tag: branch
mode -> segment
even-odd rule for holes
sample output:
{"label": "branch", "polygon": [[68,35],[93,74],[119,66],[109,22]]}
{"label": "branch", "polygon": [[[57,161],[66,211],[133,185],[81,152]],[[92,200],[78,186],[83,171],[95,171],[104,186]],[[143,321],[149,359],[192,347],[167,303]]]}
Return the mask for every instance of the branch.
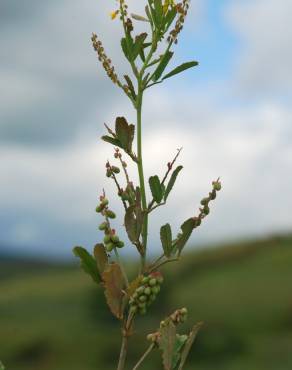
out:
{"label": "branch", "polygon": [[133,370],[137,370],[138,368],[142,363],[145,359],[151,352],[155,346],[155,343],[152,343],[145,352],[137,363],[134,367]]}

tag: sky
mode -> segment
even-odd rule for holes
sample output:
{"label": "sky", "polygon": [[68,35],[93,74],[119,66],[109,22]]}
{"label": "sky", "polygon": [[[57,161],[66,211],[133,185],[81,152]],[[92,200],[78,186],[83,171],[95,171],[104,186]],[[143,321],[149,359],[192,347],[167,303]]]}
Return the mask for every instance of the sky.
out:
{"label": "sky", "polygon": [[[199,60],[199,66],[150,89],[146,93],[143,111],[144,158],[146,178],[154,174],[163,176],[167,163],[174,155],[178,147],[184,147],[178,163],[184,166],[167,206],[159,208],[150,223],[150,251],[156,254],[160,247],[159,227],[167,222],[171,223],[174,233],[185,219],[197,213],[200,199],[208,194],[212,181],[221,176],[223,189],[211,207],[211,213],[200,228],[194,232],[190,245],[199,246],[246,238],[259,237],[292,230],[292,185],[292,72],[292,27],[291,23],[292,5],[291,0],[193,0],[187,21],[169,68],[189,60]],[[103,237],[96,229],[101,220],[95,212],[99,194],[105,187],[112,208],[119,214],[114,226],[120,231],[122,224],[122,209],[116,198],[113,185],[105,176],[104,166],[107,159],[112,157],[112,148],[99,140],[104,131],[103,122],[113,125],[116,116],[125,116],[130,121],[135,122],[135,115],[130,103],[105,75],[91,46],[90,36],[93,31],[99,35],[119,74],[130,71],[119,48],[122,29],[118,20],[111,21],[108,13],[116,7],[115,0],[67,0],[35,1],[2,0],[0,4],[0,164],[1,183],[0,194],[0,248],[16,253],[61,258],[69,258],[73,245],[83,245],[90,248]],[[143,12],[142,4],[131,0],[128,5],[135,12]],[[134,167],[130,168],[131,177],[137,181]]]}

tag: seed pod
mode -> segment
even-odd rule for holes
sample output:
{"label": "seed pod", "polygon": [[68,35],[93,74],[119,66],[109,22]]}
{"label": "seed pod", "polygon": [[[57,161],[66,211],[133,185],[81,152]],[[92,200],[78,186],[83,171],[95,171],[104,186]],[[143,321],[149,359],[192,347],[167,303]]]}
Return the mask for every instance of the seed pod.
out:
{"label": "seed pod", "polygon": [[149,276],[145,277],[147,276],[143,277],[142,281],[140,282],[143,284],[147,284],[148,283],[150,279]]}
{"label": "seed pod", "polygon": [[203,198],[200,203],[202,204],[200,205],[206,206],[204,205],[208,205],[209,201],[209,198]]}
{"label": "seed pod", "polygon": [[146,287],[144,290],[144,294],[148,296],[151,295],[151,288],[150,287]]}
{"label": "seed pod", "polygon": [[109,238],[111,238],[111,241],[115,244],[117,244],[119,241],[119,237],[117,235],[113,235]]}
{"label": "seed pod", "polygon": [[160,286],[158,285],[154,286],[151,288],[152,293],[156,295],[158,294],[160,290]]}
{"label": "seed pod", "polygon": [[145,302],[147,299],[148,298],[144,295],[142,295],[139,297],[139,301],[141,302]]}
{"label": "seed pod", "polygon": [[114,212],[110,210],[106,210],[105,215],[109,218],[114,219],[116,216]]}
{"label": "seed pod", "polygon": [[109,252],[111,252],[114,248],[115,247],[114,244],[110,242],[110,243],[105,244],[106,250]]}
{"label": "seed pod", "polygon": [[212,183],[214,190],[219,191],[220,191],[222,186],[221,187],[221,182],[217,181],[215,181]]}
{"label": "seed pod", "polygon": [[153,287],[154,286],[155,286],[157,282],[156,278],[151,278],[149,282],[149,285]]}
{"label": "seed pod", "polygon": [[102,212],[102,211],[104,207],[100,204],[100,206],[99,204],[96,208],[96,212],[98,213]]}
{"label": "seed pod", "polygon": [[116,174],[120,173],[120,169],[118,167],[114,166],[111,167],[111,168],[114,173]]}
{"label": "seed pod", "polygon": [[99,230],[104,231],[102,230],[106,230],[108,226],[106,222],[104,222],[99,225]]}
{"label": "seed pod", "polygon": [[208,215],[210,213],[210,209],[206,204],[203,209],[203,213],[206,215]]}
{"label": "seed pod", "polygon": [[107,206],[109,202],[107,198],[103,198],[101,202],[102,207],[103,206]]}
{"label": "seed pod", "polygon": [[103,240],[105,244],[107,244],[111,242],[111,238],[110,235],[105,235]]}
{"label": "seed pod", "polygon": [[139,308],[145,308],[146,307],[146,303],[144,302],[139,302],[138,305]]}
{"label": "seed pod", "polygon": [[124,247],[124,242],[123,241],[119,241],[117,244],[117,247],[120,248]]}

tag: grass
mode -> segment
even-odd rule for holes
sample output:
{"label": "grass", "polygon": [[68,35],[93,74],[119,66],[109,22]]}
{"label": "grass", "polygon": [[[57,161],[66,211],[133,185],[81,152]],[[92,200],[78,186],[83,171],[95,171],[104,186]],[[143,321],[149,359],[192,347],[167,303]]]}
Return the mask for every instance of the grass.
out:
{"label": "grass", "polygon": [[[292,364],[292,237],[284,236],[260,241],[227,246],[186,255],[181,264],[165,267],[166,282],[158,300],[151,310],[152,316],[139,319],[136,338],[131,340],[130,364],[135,362],[146,346],[145,334],[154,331],[162,317],[178,307],[187,306],[189,310],[189,321],[182,328],[182,332],[187,330],[195,321],[203,320],[205,324],[194,347],[186,369],[207,370],[291,370]],[[111,317],[104,302],[102,291],[93,285],[89,278],[75,266],[46,266],[42,269],[34,269],[30,263],[28,272],[23,263],[21,273],[13,271],[13,265],[10,261],[10,266],[1,264],[0,297],[0,357],[9,370],[90,370],[97,369],[110,370],[114,369],[120,343],[119,330],[116,320]],[[158,352],[141,370],[161,369],[160,361]]]}

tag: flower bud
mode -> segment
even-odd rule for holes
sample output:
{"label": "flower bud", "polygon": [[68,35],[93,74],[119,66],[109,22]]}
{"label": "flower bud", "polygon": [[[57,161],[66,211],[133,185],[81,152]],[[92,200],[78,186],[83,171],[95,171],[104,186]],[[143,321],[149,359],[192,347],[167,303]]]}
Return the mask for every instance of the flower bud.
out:
{"label": "flower bud", "polygon": [[96,208],[96,212],[98,213],[102,212],[102,211],[104,207],[100,204],[100,206],[99,204]]}
{"label": "flower bud", "polygon": [[219,191],[220,191],[222,186],[221,187],[221,182],[219,181],[215,181],[212,183],[214,190]]}
{"label": "flower bud", "polygon": [[139,288],[138,287],[136,291],[138,295],[142,294],[144,292],[144,288],[145,287],[141,286]]}
{"label": "flower bud", "polygon": [[203,209],[203,213],[206,215],[208,215],[210,213],[210,209],[206,204]]}

